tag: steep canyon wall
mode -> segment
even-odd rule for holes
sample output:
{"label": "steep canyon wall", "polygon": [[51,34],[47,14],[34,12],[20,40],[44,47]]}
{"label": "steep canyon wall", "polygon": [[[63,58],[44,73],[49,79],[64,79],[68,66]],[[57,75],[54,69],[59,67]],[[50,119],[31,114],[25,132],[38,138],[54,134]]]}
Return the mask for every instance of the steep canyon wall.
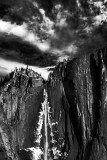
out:
{"label": "steep canyon wall", "polygon": [[48,81],[44,82],[43,78],[38,74],[33,71],[28,69],[15,71],[11,77],[8,77],[6,82],[2,81],[0,89],[0,156],[1,160],[11,159],[14,160],[28,160],[32,159],[37,160],[41,159],[46,160],[54,160],[52,159],[61,160],[107,160],[107,111],[106,107],[107,103],[107,53],[106,48],[99,50],[95,53],[88,55],[84,55],[81,57],[75,58],[72,60],[61,62],[57,64],[53,72],[54,73],[50,73]]}

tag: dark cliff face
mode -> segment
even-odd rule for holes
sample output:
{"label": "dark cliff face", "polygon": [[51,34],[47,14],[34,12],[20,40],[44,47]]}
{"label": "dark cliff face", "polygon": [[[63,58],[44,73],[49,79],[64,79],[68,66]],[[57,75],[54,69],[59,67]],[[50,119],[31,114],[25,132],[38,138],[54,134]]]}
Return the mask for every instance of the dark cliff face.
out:
{"label": "dark cliff face", "polygon": [[76,58],[72,60],[66,61],[60,63],[55,67],[54,72],[50,74],[48,81],[45,84],[40,75],[37,74],[30,70],[18,71],[6,79],[4,84],[2,81],[0,92],[0,147],[0,158],[3,160],[10,157],[13,160],[41,159],[46,160],[54,159],[61,160],[107,160],[107,111],[106,107],[107,99],[107,91],[106,86],[107,76],[107,55],[105,47],[94,54],[86,55],[79,58]]}
{"label": "dark cliff face", "polygon": [[[90,160],[93,159],[95,160],[100,159],[105,159],[107,158],[106,147],[106,98],[106,68],[107,62],[106,64],[107,59],[106,54],[106,49],[101,49],[103,50],[100,50],[96,53],[88,56],[84,56],[81,58],[73,60],[75,61],[70,62],[67,64],[66,73],[67,74],[63,83],[64,88],[66,97],[67,97],[70,106],[69,113],[70,117],[70,121],[73,125],[74,129],[74,135],[76,136],[78,143],[79,151],[78,149],[78,154],[76,155],[76,159]],[[72,148],[69,149],[72,150]]]}
{"label": "dark cliff face", "polygon": [[[11,80],[10,78],[9,82],[5,83],[3,87],[1,87],[0,94],[0,130],[1,136],[0,141],[1,149],[3,145],[5,153],[3,154],[7,154],[7,156],[12,158],[12,160],[15,160],[19,159],[19,155],[24,156],[21,154],[21,150],[32,146],[34,142],[34,133],[36,122],[38,115],[37,116],[42,101],[43,95],[43,91],[42,86],[43,84],[42,79],[39,75],[32,71],[29,72],[31,73],[26,74],[26,70],[21,70],[23,71],[18,71],[12,75]],[[4,160],[3,157],[0,159]]]}
{"label": "dark cliff face", "polygon": [[[98,51],[94,54],[88,55],[84,55],[83,57],[77,58],[71,61],[60,63],[55,69],[51,83],[54,86],[53,89],[49,89],[50,103],[53,106],[58,110],[61,106],[64,111],[64,117],[62,113],[63,120],[65,117],[65,128],[64,132],[65,138],[64,140],[66,141],[64,150],[67,154],[68,160],[74,159],[78,160],[95,160],[100,159],[104,160],[107,159],[107,152],[106,135],[107,131],[106,126],[106,106],[107,100],[106,85],[107,61],[106,48],[105,48]],[[63,94],[58,94],[60,90],[58,87],[62,85]],[[58,76],[59,74],[62,78],[61,82],[59,83],[56,77]],[[62,96],[61,105],[59,99],[58,99],[58,95]],[[56,111],[56,115],[58,115],[59,111]],[[56,75],[56,70],[58,71],[57,76]],[[59,123],[60,127],[63,125]],[[52,82],[54,78],[54,83]],[[59,101],[57,105],[57,100]]]}

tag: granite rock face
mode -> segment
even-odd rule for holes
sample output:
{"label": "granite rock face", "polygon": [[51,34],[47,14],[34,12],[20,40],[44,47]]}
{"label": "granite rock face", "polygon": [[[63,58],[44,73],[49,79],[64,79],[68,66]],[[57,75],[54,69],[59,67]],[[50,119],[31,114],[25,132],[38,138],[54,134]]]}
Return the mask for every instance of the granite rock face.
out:
{"label": "granite rock face", "polygon": [[107,101],[107,55],[106,48],[100,50],[95,53],[88,55],[84,55],[75,59],[61,62],[55,66],[54,72],[50,74],[47,82],[44,82],[43,78],[38,74],[33,71],[28,69],[15,71],[5,82],[2,80],[0,91],[0,156],[1,160],[11,159],[14,160],[28,160],[32,159],[37,160],[41,159],[46,160],[107,160],[107,111],[106,107]]}
{"label": "granite rock face", "polygon": [[30,71],[27,75],[25,70],[21,70],[23,71],[17,71],[9,81],[5,85],[1,87],[0,94],[0,130],[1,136],[0,140],[1,150],[2,148],[5,150],[5,154],[13,160],[21,159],[19,158],[20,156],[18,155],[23,155],[19,152],[24,148],[27,148],[33,145],[34,133],[34,131],[36,123],[37,115],[43,96],[43,90],[42,88],[43,80],[39,75],[32,71]]}
{"label": "granite rock face", "polygon": [[[68,159],[77,159],[88,160],[107,159],[106,142],[106,98],[106,86],[107,60],[106,49],[102,49],[97,52],[97,53],[89,55],[85,55],[82,57],[75,59],[74,60],[67,63],[66,72],[65,70],[66,74],[65,77],[63,81],[63,85],[68,102],[70,107],[69,110],[70,124],[74,125],[73,126],[73,131],[75,138],[76,136],[77,145],[73,138],[72,140],[74,145],[69,146],[68,155]],[[72,153],[73,148],[77,148],[77,154],[75,154],[75,152]],[[70,139],[69,137],[69,141],[71,142]]]}

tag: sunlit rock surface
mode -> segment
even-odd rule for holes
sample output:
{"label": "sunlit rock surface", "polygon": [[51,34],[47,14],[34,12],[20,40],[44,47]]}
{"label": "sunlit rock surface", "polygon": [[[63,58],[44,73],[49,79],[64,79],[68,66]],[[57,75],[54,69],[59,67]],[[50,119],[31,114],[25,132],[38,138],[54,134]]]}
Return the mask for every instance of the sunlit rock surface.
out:
{"label": "sunlit rock surface", "polygon": [[106,107],[107,103],[107,55],[106,48],[100,50],[95,53],[88,55],[84,55],[75,59],[61,62],[55,66],[54,72],[50,74],[47,82],[45,82],[41,76],[33,71],[27,68],[26,70],[21,69],[17,70],[17,69],[9,76],[4,79],[2,79],[0,91],[0,158],[3,160],[9,159],[16,160],[81,160],[106,160],[107,158],[107,111]]}

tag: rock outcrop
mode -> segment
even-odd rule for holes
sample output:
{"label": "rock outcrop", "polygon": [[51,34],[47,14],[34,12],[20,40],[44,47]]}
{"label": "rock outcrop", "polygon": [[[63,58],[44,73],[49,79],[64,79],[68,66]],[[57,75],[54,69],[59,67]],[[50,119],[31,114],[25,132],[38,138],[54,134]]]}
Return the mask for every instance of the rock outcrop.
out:
{"label": "rock outcrop", "polygon": [[0,155],[2,160],[8,159],[17,160],[24,160],[33,159],[38,160],[40,159],[47,160],[107,160],[107,93],[107,53],[106,48],[100,50],[95,53],[88,55],[84,55],[81,57],[75,58],[72,60],[65,61],[58,64],[56,66],[53,73],[50,73],[48,81],[44,82],[43,78],[38,74],[33,71],[28,69],[24,70],[23,69],[16,71],[10,76],[4,84],[2,79],[2,84],[0,90]]}

